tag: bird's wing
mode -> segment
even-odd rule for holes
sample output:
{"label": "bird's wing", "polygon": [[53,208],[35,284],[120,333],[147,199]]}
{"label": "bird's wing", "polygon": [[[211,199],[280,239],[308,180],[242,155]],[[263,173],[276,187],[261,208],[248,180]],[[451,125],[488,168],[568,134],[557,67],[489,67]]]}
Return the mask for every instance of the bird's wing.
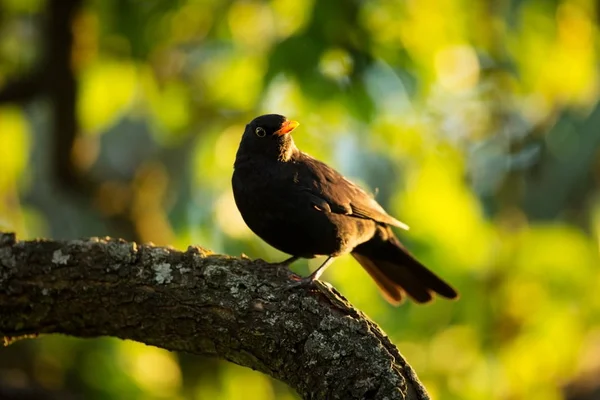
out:
{"label": "bird's wing", "polygon": [[309,193],[316,208],[335,213],[373,220],[377,222],[392,225],[406,230],[410,229],[407,225],[389,215],[377,201],[362,189],[325,164],[307,155],[302,153],[297,161],[300,169],[298,176],[298,182],[304,191]]}

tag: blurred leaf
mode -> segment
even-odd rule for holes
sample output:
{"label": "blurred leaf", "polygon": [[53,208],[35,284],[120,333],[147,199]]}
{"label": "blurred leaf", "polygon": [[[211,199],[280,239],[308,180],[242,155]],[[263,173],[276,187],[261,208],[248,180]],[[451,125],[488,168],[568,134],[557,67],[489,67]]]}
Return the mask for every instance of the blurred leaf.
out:
{"label": "blurred leaf", "polygon": [[28,121],[23,113],[20,109],[13,107],[1,107],[0,112],[0,172],[0,193],[4,192],[16,184],[24,171],[29,159],[30,143],[30,129]]}
{"label": "blurred leaf", "polygon": [[43,0],[0,0],[0,6],[11,12],[36,12],[40,10],[42,5],[46,2]]}
{"label": "blurred leaf", "polygon": [[136,68],[132,62],[106,61],[96,62],[81,72],[81,86],[78,105],[78,113],[84,132],[88,134],[98,134],[112,124],[131,106],[135,94],[138,78]]}
{"label": "blurred leaf", "polygon": [[[562,399],[562,388],[593,356],[592,338],[600,325],[599,218],[600,172],[598,3],[590,0],[433,1],[195,0],[105,0],[87,2],[73,24],[75,40],[72,65],[80,84],[77,111],[82,134],[95,135],[77,139],[72,153],[77,166],[97,184],[91,204],[57,189],[52,178],[52,140],[46,101],[0,108],[0,226],[27,236],[74,237],[90,233],[123,236],[111,220],[132,219],[138,236],[182,248],[194,243],[234,255],[241,253],[276,261],[286,257],[252,234],[237,211],[231,192],[232,165],[245,124],[260,113],[280,113],[301,122],[293,137],[301,149],[333,166],[377,196],[390,213],[412,226],[410,231],[397,234],[416,257],[458,288],[462,297],[454,303],[439,299],[424,307],[408,303],[399,308],[388,306],[362,268],[350,256],[340,257],[324,277],[385,329],[413,366],[435,399]],[[63,387],[90,399],[134,398],[297,398],[293,392],[253,371],[192,357],[184,361],[154,348],[109,340],[79,341],[55,336],[39,340],[16,358],[0,354],[0,371],[51,388]],[[45,1],[0,0],[0,92],[11,79],[21,77],[41,58]],[[295,263],[292,270],[305,274],[322,260]]]}

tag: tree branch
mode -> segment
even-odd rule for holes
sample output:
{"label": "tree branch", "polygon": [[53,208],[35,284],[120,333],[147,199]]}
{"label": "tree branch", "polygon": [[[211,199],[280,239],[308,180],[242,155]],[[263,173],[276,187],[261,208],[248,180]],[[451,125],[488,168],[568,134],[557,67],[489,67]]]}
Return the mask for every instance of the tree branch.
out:
{"label": "tree branch", "polygon": [[7,103],[24,103],[31,100],[41,92],[42,83],[41,82],[41,78],[39,74],[32,73],[20,79],[7,82],[4,86],[0,88],[0,104]]}
{"label": "tree branch", "polygon": [[59,333],[80,337],[111,336],[134,340],[166,349],[215,356],[261,371],[287,383],[307,399],[429,399],[413,371],[379,327],[352,306],[334,290],[318,281],[312,289],[288,286],[293,274],[286,267],[214,254],[201,248],[191,247],[185,252],[120,240],[95,238],[62,242],[48,240],[16,241],[14,234],[0,234],[0,334],[7,344],[18,338],[41,334]]}
{"label": "tree branch", "polygon": [[53,110],[54,162],[54,171],[59,183],[70,189],[76,187],[81,183],[81,179],[72,159],[72,152],[78,129],[76,110],[77,82],[72,67],[72,54],[73,40],[72,21],[75,14],[81,5],[82,0],[50,0],[47,5],[48,19],[46,42],[46,59],[48,64],[47,87],[51,106]]}

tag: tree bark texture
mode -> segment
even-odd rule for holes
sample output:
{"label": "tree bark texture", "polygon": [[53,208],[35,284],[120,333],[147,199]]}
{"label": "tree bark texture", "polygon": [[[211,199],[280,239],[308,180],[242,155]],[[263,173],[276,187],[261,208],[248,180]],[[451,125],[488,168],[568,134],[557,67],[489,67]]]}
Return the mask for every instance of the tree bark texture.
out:
{"label": "tree bark texture", "polygon": [[216,356],[265,373],[287,383],[306,399],[428,399],[428,395],[411,368],[380,328],[352,306],[330,286],[317,282],[311,287],[289,287],[295,275],[284,266],[214,254],[199,247],[190,247],[184,253],[173,249],[106,238],[94,238],[59,242],[50,240],[16,241],[14,234],[0,234],[0,333],[6,344],[21,337],[58,333],[81,337],[110,336],[142,342],[169,350]]}

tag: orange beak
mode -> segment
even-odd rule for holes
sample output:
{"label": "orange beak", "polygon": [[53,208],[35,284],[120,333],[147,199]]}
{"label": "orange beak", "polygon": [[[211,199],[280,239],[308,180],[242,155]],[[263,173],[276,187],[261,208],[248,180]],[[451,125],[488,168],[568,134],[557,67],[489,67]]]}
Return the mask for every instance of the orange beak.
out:
{"label": "orange beak", "polygon": [[282,136],[291,132],[298,126],[299,126],[299,123],[295,121],[291,120],[285,120],[287,121],[283,122],[279,130],[274,133],[275,135]]}

